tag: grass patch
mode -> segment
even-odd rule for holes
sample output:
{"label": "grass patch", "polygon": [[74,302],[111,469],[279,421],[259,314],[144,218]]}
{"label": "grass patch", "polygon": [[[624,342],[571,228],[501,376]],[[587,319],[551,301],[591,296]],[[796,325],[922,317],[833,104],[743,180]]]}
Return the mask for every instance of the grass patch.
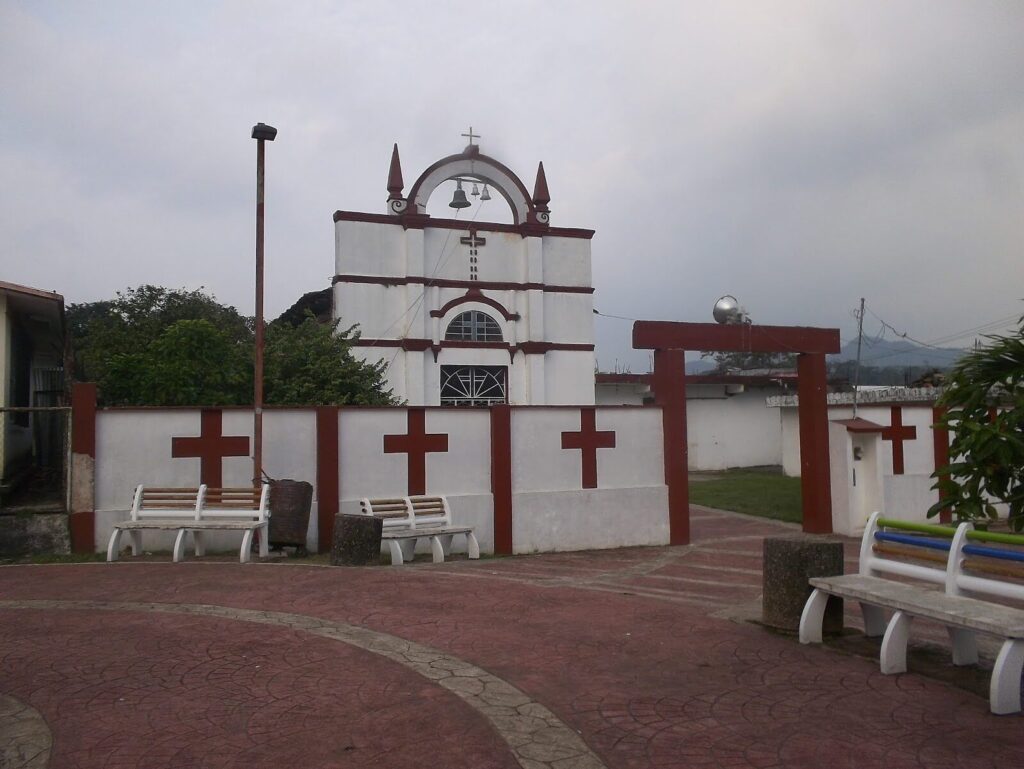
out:
{"label": "grass patch", "polygon": [[802,522],[801,479],[784,476],[778,468],[742,468],[713,473],[691,473],[690,501],[694,504],[795,523]]}

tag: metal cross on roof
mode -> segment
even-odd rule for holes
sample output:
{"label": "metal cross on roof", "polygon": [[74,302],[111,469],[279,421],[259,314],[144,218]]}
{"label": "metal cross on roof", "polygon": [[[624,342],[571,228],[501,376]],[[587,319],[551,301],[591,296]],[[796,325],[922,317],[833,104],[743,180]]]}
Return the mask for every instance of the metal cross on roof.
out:
{"label": "metal cross on roof", "polygon": [[461,134],[461,136],[469,138],[469,142],[470,146],[473,146],[473,138],[481,138],[481,135],[474,134],[472,126],[469,127],[469,133],[465,133]]}

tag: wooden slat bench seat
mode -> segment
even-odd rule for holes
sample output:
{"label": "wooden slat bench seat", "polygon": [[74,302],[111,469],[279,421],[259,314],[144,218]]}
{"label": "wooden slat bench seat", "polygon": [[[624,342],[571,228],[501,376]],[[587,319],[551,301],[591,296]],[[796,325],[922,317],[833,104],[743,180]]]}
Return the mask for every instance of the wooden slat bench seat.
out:
{"label": "wooden slat bench seat", "polygon": [[[911,621],[915,616],[945,624],[951,638],[954,665],[968,665],[978,663],[976,632],[1003,639],[990,681],[990,710],[998,715],[1021,712],[1021,676],[1024,671],[1024,609],[992,600],[1024,601],[1024,537],[976,532],[968,522],[955,529],[889,520],[876,513],[871,516],[861,544],[859,574],[810,579],[813,591],[805,606],[800,625],[800,643],[821,643],[824,611],[829,594],[860,602],[867,636],[883,636],[879,663],[882,674],[905,673]],[[929,584],[918,584],[896,581],[892,577],[915,579]],[[887,623],[883,610],[893,611]]]}
{"label": "wooden slat bench seat", "polygon": [[361,513],[383,519],[382,541],[388,545],[392,565],[399,566],[406,560],[412,560],[418,540],[426,538],[430,540],[433,562],[443,563],[455,536],[461,535],[466,537],[468,558],[479,559],[479,546],[472,527],[452,526],[450,509],[446,498],[442,496],[413,496],[400,498],[360,499]]}
{"label": "wooden slat bench seat", "polygon": [[259,488],[209,488],[204,485],[194,488],[148,488],[141,485],[137,487],[129,520],[116,523],[108,545],[107,561],[116,561],[119,556],[121,534],[126,531],[130,533],[133,556],[141,552],[141,533],[144,529],[177,531],[173,549],[173,562],[180,562],[184,557],[186,537],[191,532],[196,557],[205,554],[205,532],[213,530],[243,532],[239,555],[240,563],[249,562],[254,533],[260,532],[259,543],[261,558],[268,555],[267,535],[270,512],[268,508],[269,486],[265,483]]}

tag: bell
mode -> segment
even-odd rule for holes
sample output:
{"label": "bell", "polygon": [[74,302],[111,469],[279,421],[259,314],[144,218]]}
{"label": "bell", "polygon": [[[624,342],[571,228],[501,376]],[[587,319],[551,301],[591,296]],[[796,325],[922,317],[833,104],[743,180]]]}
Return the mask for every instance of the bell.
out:
{"label": "bell", "polygon": [[467,198],[466,194],[462,188],[462,183],[460,179],[457,183],[457,188],[454,192],[452,201],[450,202],[449,206],[456,209],[460,209],[470,207],[471,205]]}
{"label": "bell", "polygon": [[480,193],[476,182],[474,182],[472,188],[472,190],[470,194],[474,197],[479,197]]}
{"label": "bell", "polygon": [[487,185],[485,182],[481,196],[481,201],[487,201],[491,199],[491,196]]}

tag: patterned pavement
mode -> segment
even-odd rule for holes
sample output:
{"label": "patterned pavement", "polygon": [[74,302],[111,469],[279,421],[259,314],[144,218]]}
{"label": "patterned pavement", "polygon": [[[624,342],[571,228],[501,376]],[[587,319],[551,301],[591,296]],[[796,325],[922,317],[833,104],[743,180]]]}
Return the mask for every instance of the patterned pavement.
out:
{"label": "patterned pavement", "polygon": [[[762,537],[795,530],[782,524],[694,508],[692,547],[645,548],[359,569],[217,562],[92,564],[0,567],[0,755],[5,765],[38,767],[45,749],[51,767],[409,767],[421,765],[579,769],[586,767],[1006,767],[1024,761],[1024,718],[990,716],[985,697],[922,675],[881,676],[875,662],[828,648],[808,648],[747,621],[758,615]],[[923,627],[929,642],[946,643],[941,629]],[[856,565],[856,543],[849,542],[848,570]]]}

